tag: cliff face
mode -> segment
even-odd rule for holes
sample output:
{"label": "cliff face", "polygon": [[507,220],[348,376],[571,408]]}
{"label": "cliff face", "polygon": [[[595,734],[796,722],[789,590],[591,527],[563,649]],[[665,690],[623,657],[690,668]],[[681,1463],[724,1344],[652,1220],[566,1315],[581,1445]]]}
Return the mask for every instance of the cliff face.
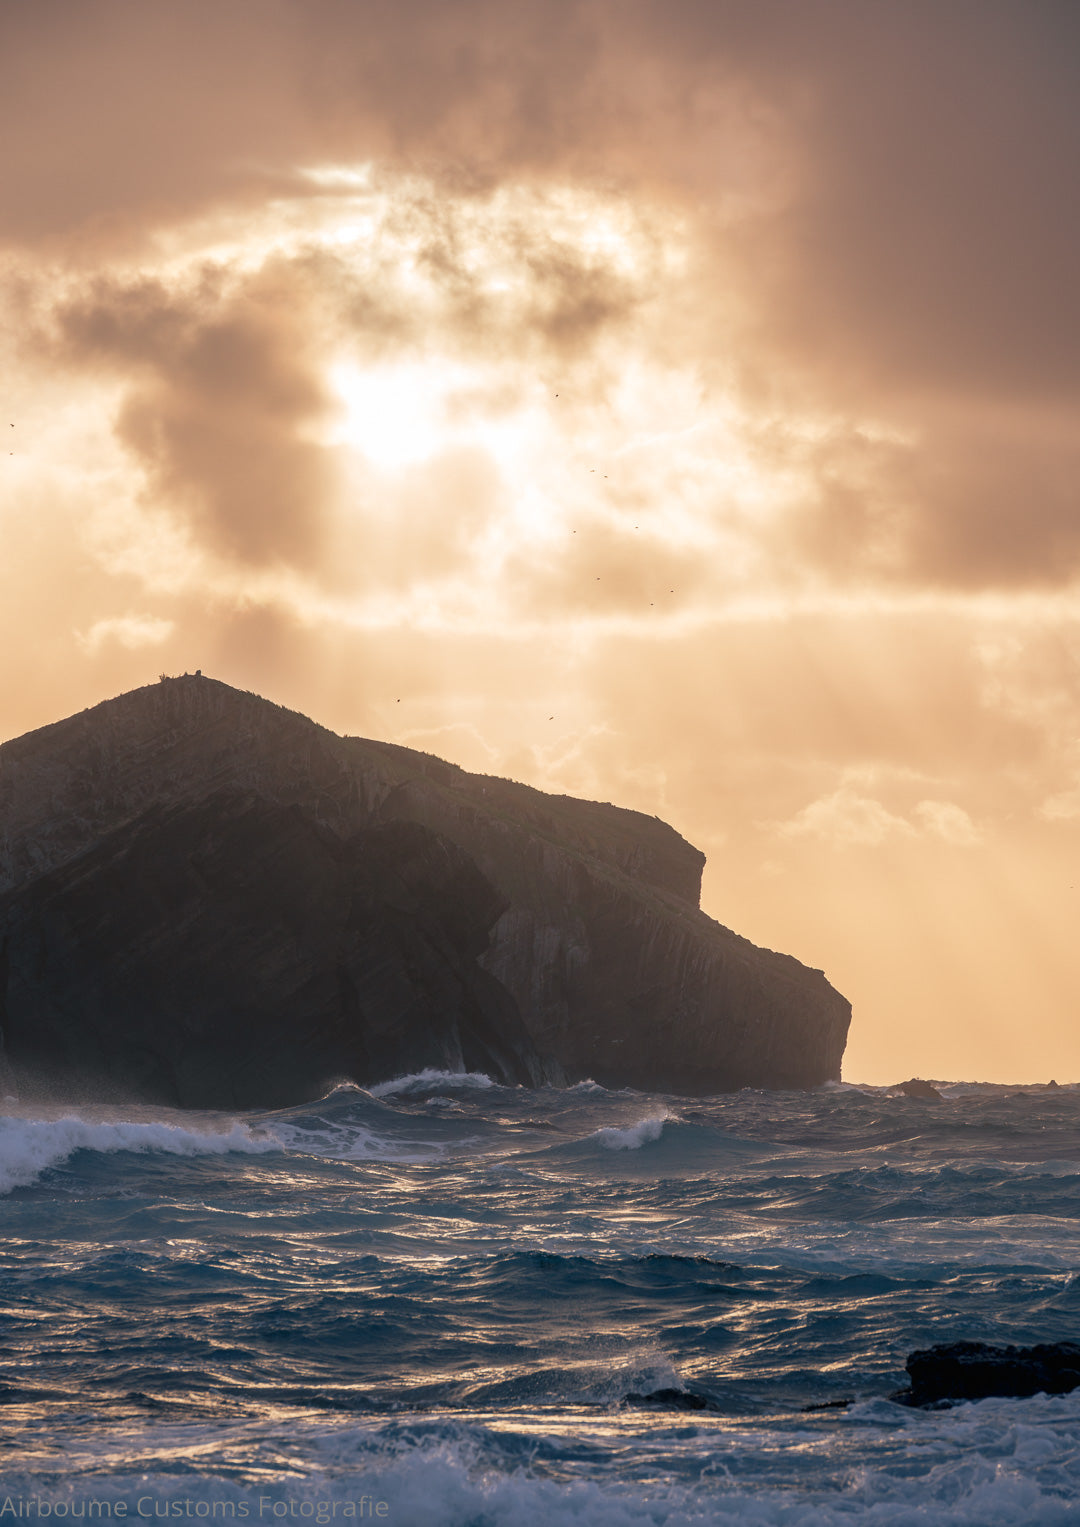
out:
{"label": "cliff face", "polygon": [[40,1091],[69,1090],[77,1077],[92,1094],[133,1093],[184,1106],[251,1107],[284,1105],[321,1092],[335,1078],[386,1077],[414,1069],[483,1070],[523,1084],[542,1082],[543,1069],[511,998],[475,963],[502,904],[493,888],[461,850],[420,826],[399,822],[338,837],[310,821],[298,806],[274,806],[253,795],[224,793],[191,807],[152,808],[73,862],[41,876],[0,910],[7,950],[3,1018],[8,1051]]}
{"label": "cliff face", "polygon": [[818,972],[750,944],[697,910],[703,856],[665,824],[641,814],[479,776],[406,748],[334,735],[305,718],[209,679],[187,675],[139,690],[0,747],[0,1012],[8,1060],[27,1085],[132,1091],[194,1106],[269,1106],[311,1096],[338,1076],[369,1083],[428,1065],[482,1070],[513,1083],[581,1079],[699,1094],[742,1086],[806,1087],[837,1077],[851,1009]]}

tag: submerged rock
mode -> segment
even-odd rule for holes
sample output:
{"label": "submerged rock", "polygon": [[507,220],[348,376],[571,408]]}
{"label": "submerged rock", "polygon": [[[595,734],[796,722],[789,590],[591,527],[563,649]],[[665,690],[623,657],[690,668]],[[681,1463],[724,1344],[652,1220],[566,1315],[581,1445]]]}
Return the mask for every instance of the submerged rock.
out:
{"label": "submerged rock", "polygon": [[931,1083],[921,1079],[914,1078],[897,1085],[896,1090],[904,1095],[912,1098],[936,1101],[943,1101],[943,1097],[940,1091]]}
{"label": "submerged rock", "polygon": [[989,1345],[979,1342],[959,1342],[912,1352],[906,1364],[912,1387],[893,1398],[914,1406],[991,1397],[1027,1397],[1041,1392],[1060,1395],[1080,1386],[1080,1345],[1067,1342],[1026,1347]]}
{"label": "submerged rock", "polygon": [[685,1410],[705,1410],[718,1408],[707,1397],[691,1391],[686,1391],[673,1388],[663,1388],[645,1394],[632,1391],[624,1397],[623,1403],[634,1407]]}
{"label": "submerged rock", "polygon": [[819,972],[748,942],[699,911],[702,854],[660,820],[606,804],[553,796],[389,744],[338,736],[297,714],[202,676],[186,676],[137,690],[0,747],[0,1018],[7,1061],[21,1085],[86,1096],[110,1087],[189,1106],[269,1106],[311,1097],[336,1078],[370,1084],[425,1067],[486,1071],[500,1082],[561,1083],[590,1077],[605,1085],[704,1094],[744,1087],[810,1087],[838,1078],[851,1008]]}

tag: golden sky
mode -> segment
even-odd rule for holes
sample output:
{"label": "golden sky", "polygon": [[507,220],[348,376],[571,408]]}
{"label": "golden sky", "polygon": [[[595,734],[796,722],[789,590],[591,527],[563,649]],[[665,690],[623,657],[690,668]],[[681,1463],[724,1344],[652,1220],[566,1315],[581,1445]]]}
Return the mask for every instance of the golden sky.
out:
{"label": "golden sky", "polygon": [[408,743],[480,770],[659,814],[707,852],[704,908],[744,935],[822,968],[855,1005],[845,1078],[1080,1079],[1080,736],[1080,493],[1079,6],[1060,0],[0,0],[0,429],[0,737],[11,737],[158,676],[198,668],[348,732]]}

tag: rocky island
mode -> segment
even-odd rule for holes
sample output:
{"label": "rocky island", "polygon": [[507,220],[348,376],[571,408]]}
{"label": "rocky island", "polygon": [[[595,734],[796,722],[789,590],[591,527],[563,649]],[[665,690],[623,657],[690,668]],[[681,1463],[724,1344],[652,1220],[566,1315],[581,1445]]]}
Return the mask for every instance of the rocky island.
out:
{"label": "rocky island", "polygon": [[745,1087],[808,1088],[839,1077],[851,1008],[816,969],[754,946],[698,909],[703,855],[656,817],[479,775],[402,746],[336,735],[303,716],[201,675],[182,675],[129,693],[0,746],[0,1023],[5,1071],[27,1096],[135,1097],[187,1107],[270,1107],[308,1100],[344,1078],[365,1085],[424,1068],[484,1071],[500,1082],[562,1085],[590,1077],[603,1084],[701,1095]]}

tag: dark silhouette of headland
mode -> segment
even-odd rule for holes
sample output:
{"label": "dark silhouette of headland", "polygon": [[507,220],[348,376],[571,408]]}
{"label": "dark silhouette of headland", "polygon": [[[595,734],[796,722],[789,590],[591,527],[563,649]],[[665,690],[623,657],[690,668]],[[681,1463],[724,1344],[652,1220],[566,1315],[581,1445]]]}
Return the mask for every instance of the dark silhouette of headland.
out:
{"label": "dark silhouette of headland", "polygon": [[303,716],[199,674],[165,679],[0,746],[0,1020],[5,1068],[26,1096],[133,1096],[188,1107],[275,1107],[316,1097],[338,1079],[368,1085],[423,1068],[484,1071],[499,1082],[560,1085],[581,1081],[700,1095],[739,1088],[808,1088],[839,1077],[851,1008],[816,969],[753,945],[705,915],[698,906],[704,856],[659,819],[474,773],[405,747],[336,735]]}

